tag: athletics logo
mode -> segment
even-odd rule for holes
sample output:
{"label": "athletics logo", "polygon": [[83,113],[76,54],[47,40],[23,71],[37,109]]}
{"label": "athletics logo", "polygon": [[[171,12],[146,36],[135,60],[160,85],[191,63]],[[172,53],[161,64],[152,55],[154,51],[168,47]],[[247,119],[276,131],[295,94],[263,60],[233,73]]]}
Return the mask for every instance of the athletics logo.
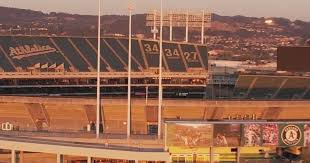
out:
{"label": "athletics logo", "polygon": [[293,146],[299,144],[299,142],[300,142],[302,138],[302,134],[301,130],[298,126],[294,125],[289,125],[285,127],[284,127],[281,134],[281,138],[284,144],[289,146]]}
{"label": "athletics logo", "polygon": [[51,47],[50,45],[42,46],[35,44],[31,45],[27,45],[15,47],[16,48],[11,47],[9,48],[10,52],[10,56],[15,59],[22,59],[22,58],[34,56],[41,55],[54,52],[56,51],[56,49]]}

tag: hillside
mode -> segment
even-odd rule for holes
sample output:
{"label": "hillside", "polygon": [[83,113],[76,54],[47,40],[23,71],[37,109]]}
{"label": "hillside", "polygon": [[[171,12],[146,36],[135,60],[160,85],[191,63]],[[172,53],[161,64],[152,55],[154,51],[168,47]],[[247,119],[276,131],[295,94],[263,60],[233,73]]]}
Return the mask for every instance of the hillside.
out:
{"label": "hillside", "polygon": [[[238,59],[242,58],[242,60],[253,59],[275,59],[277,46],[289,46],[304,45],[305,41],[310,38],[310,22],[298,20],[294,21],[284,18],[261,18],[241,16],[223,16],[216,14],[212,14],[212,27],[207,29],[205,41],[210,50],[215,50],[214,53],[219,55],[221,59],[233,59],[233,56],[239,56]],[[50,12],[52,13],[45,13],[38,11],[12,8],[0,7],[0,35],[16,34],[23,35],[43,35],[72,36],[97,36],[97,16],[91,15],[84,15]],[[104,35],[113,35],[124,36],[128,35],[128,16],[124,15],[106,15],[102,17],[102,29]],[[146,27],[146,14],[133,15],[133,34],[146,38],[152,38],[151,27]],[[174,28],[174,40],[180,41],[184,41],[185,33],[185,28]],[[190,36],[189,41],[199,43],[200,39],[200,28],[195,29],[190,29]],[[164,28],[164,39],[169,40],[169,28]],[[272,22],[266,23],[266,19]]]}
{"label": "hillside", "polygon": [[[95,35],[96,31],[96,26],[97,20],[96,16],[61,13],[57,13],[53,12],[49,13],[45,13],[38,11],[12,8],[0,7],[0,24],[12,26],[30,27],[46,27],[53,33],[58,34],[62,33],[68,35]],[[265,19],[263,18],[248,17],[242,16],[221,16],[214,13],[212,17],[213,21],[213,25],[210,33],[215,35],[220,34],[240,34],[252,36],[249,34],[244,34],[243,27],[255,24],[257,26],[265,25],[264,23]],[[299,36],[305,38],[310,37],[310,22],[306,22],[298,20],[296,21],[290,21],[289,19],[281,18],[273,18],[275,26],[282,29],[282,30],[276,34],[284,34],[290,36]],[[128,29],[123,27],[127,26],[128,18],[127,16],[115,15],[103,16],[104,31],[108,34],[116,33],[127,34]],[[145,26],[145,14],[133,15],[133,32],[143,34],[149,35],[150,29]],[[184,31],[181,29],[176,29],[176,37]]]}

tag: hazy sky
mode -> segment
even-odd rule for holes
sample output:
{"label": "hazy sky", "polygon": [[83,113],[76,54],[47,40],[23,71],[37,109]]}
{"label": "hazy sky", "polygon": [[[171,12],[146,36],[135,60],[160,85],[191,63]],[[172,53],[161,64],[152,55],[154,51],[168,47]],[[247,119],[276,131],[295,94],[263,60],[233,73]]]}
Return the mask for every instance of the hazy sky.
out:
{"label": "hazy sky", "polygon": [[[310,21],[310,0],[164,0],[165,9],[185,9],[189,8],[195,10],[207,9],[222,15],[241,15],[261,17],[286,17],[292,19],[300,19]],[[47,12],[53,11],[60,12],[64,12],[82,14],[96,14],[97,10],[97,0],[0,0],[0,6],[6,6],[19,8],[32,9]],[[128,2],[128,0],[102,0],[102,9],[109,14],[122,14],[126,13]],[[160,0],[132,0],[135,5],[135,13],[143,13],[152,9],[159,8],[159,4]]]}

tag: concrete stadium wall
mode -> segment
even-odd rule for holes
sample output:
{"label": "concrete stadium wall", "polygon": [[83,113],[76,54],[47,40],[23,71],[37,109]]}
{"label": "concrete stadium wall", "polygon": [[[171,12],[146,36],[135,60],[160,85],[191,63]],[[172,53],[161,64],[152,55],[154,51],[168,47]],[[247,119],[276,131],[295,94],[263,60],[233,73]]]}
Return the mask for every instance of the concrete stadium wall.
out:
{"label": "concrete stadium wall", "polygon": [[[78,131],[85,130],[87,125],[91,122],[95,122],[96,99],[68,98],[55,98],[33,97],[0,97],[0,123],[9,122],[20,127],[23,130],[31,130],[40,129],[52,131]],[[310,118],[310,101],[211,101],[183,99],[176,99],[174,100],[168,99],[163,101],[163,118],[166,120],[222,120],[230,118],[234,119],[239,118],[255,118],[258,120],[304,120]],[[126,134],[127,103],[127,99],[102,99],[102,108],[105,126],[105,132],[122,134]],[[147,134],[148,124],[157,124],[148,120],[147,117],[151,116],[158,117],[155,115],[147,115],[146,107],[152,106],[156,108],[159,105],[157,99],[149,99],[147,103],[144,99],[133,99],[132,104],[132,130],[133,134]],[[29,108],[29,104],[38,104],[42,107],[32,108],[32,111],[40,108],[44,118],[39,118],[38,114],[30,113]],[[38,119],[45,123],[42,127],[37,124]]]}

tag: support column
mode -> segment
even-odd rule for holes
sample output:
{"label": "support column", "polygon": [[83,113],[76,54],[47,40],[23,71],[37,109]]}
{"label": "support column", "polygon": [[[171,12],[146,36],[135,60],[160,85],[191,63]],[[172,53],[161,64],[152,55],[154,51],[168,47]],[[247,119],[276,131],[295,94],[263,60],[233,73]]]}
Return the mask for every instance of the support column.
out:
{"label": "support column", "polygon": [[149,88],[150,87],[146,86],[146,90],[145,93],[146,91],[145,102],[146,107],[148,104],[148,100]]}
{"label": "support column", "polygon": [[16,158],[16,152],[13,148],[13,150],[11,150],[11,163],[17,163]]}
{"label": "support column", "polygon": [[19,163],[24,163],[24,152],[22,151],[20,151],[19,158]]}
{"label": "support column", "polygon": [[60,163],[64,163],[64,158],[62,154],[57,154],[57,161],[55,162]]}
{"label": "support column", "polygon": [[87,163],[92,163],[92,158],[91,157],[87,157]]}
{"label": "support column", "polygon": [[212,147],[210,147],[210,163],[214,163],[214,148]]}

